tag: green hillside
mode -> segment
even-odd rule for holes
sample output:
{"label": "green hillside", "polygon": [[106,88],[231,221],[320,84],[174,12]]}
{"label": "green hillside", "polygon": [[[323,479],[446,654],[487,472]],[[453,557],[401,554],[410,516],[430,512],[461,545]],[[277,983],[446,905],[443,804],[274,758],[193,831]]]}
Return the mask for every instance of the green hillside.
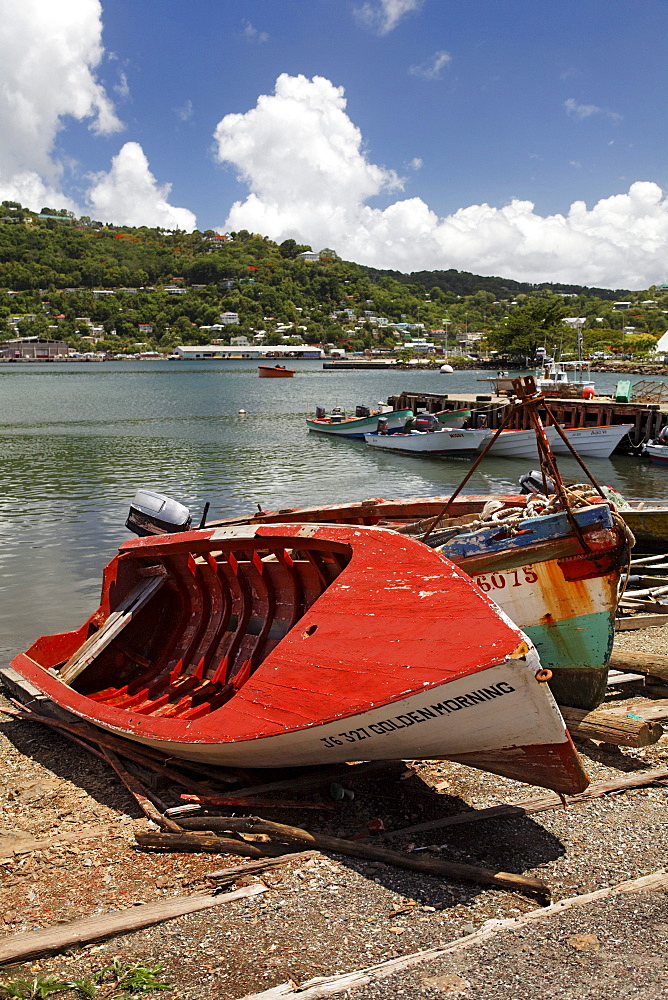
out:
{"label": "green hillside", "polygon": [[[562,316],[584,317],[585,347],[633,348],[633,341],[621,333],[624,325],[636,328],[632,335],[650,346],[667,327],[668,293],[661,288],[635,292],[555,285],[535,285],[452,270],[404,274],[365,267],[339,259],[335,251],[323,250],[316,262],[298,258],[308,248],[287,239],[281,246],[264,237],[243,231],[222,237],[213,232],[172,233],[159,229],[104,226],[85,217],[77,220],[67,211],[44,208],[39,215],[11,202],[3,202],[0,212],[0,341],[27,334],[66,340],[72,347],[89,349],[90,326],[97,328],[95,349],[115,353],[136,351],[138,343],[167,354],[177,345],[229,341],[229,335],[265,333],[265,344],[281,343],[290,337],[357,350],[395,347],[402,336],[431,335],[431,331],[448,330],[451,351],[457,338],[470,349],[495,349],[512,354],[529,351],[547,342],[567,349],[573,346],[576,334],[561,323]],[[239,325],[213,331],[223,313],[238,313]],[[612,308],[621,299],[632,303],[624,313]],[[395,336],[396,324],[418,324],[412,329],[403,328]]]}

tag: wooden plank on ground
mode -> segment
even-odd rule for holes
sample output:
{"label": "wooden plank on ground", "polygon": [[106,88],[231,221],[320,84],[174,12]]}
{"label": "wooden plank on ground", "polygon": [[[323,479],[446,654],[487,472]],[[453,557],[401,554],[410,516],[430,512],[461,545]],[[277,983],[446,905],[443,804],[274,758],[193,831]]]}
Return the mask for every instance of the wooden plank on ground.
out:
{"label": "wooden plank on ground", "polygon": [[287,982],[260,993],[245,996],[242,1000],[284,1000],[294,996],[301,1000],[320,1000],[373,984],[407,968],[432,961],[454,953],[474,947],[505,931],[513,931],[535,922],[546,920],[571,908],[580,907],[619,895],[641,892],[666,892],[668,888],[668,873],[661,870],[654,873],[610,887],[585,894],[560,900],[544,908],[533,910],[515,919],[500,920],[471,934],[434,948],[398,957],[375,965],[345,973],[315,978],[303,983]]}
{"label": "wooden plank on ground", "polygon": [[106,938],[123,934],[184,915],[225,904],[241,898],[253,896],[267,891],[267,887],[261,884],[254,884],[226,894],[213,896],[208,894],[179,897],[163,901],[135,906],[127,910],[88,917],[66,924],[61,924],[34,931],[13,935],[0,939],[0,965],[20,961],[35,955],[56,952]]}
{"label": "wooden plank on ground", "polygon": [[117,830],[110,826],[102,826],[92,827],[87,830],[58,834],[45,838],[28,838],[17,840],[13,846],[0,846],[0,858],[7,858],[17,855],[30,853],[43,850],[57,849],[61,846],[106,835],[119,835]]}
{"label": "wooden plank on ground", "polygon": [[625,649],[614,648],[609,663],[610,668],[622,670],[628,670],[658,677],[668,682],[668,656],[663,654],[636,652],[632,652]]}
{"label": "wooden plank on ground", "polygon": [[668,614],[638,614],[625,617],[620,617],[615,619],[615,631],[637,630],[654,627],[660,627],[668,624]]}

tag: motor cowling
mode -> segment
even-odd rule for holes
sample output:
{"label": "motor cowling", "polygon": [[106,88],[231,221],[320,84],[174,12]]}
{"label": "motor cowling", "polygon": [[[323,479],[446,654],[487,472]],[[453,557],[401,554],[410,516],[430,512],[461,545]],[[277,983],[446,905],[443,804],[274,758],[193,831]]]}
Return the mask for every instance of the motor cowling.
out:
{"label": "motor cowling", "polygon": [[166,496],[150,490],[139,489],[136,493],[131,504],[126,524],[127,528],[140,537],[169,533],[175,533],[189,530],[191,526],[191,513],[186,506]]}
{"label": "motor cowling", "polygon": [[426,432],[434,432],[438,426],[438,420],[434,414],[428,413],[420,413],[415,417],[414,426],[415,430]]}
{"label": "motor cowling", "polygon": [[366,406],[362,405],[357,405],[355,411],[355,416],[358,418],[364,418],[370,416],[370,408]]}

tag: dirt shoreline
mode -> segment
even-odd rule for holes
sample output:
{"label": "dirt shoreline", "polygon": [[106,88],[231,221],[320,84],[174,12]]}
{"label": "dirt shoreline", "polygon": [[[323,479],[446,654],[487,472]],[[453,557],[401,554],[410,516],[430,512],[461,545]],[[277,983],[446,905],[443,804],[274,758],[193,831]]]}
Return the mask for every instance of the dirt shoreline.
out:
{"label": "dirt shoreline", "polygon": [[[286,982],[302,983],[315,977],[358,969],[467,936],[492,919],[515,918],[539,906],[531,897],[422,875],[356,859],[322,855],[240,880],[237,885],[263,881],[269,892],[0,972],[0,983],[20,974],[57,974],[69,979],[87,975],[117,955],[129,961],[164,962],[163,979],[175,987],[164,996],[190,1000],[207,996],[237,999]],[[112,772],[99,760],[37,724],[0,717],[0,931],[6,935],[212,888],[208,874],[244,860],[232,855],[171,854],[137,848],[133,832],[152,828]],[[504,930],[490,940],[449,957],[418,964],[348,995],[383,1000],[399,995],[408,1000],[451,994],[483,1000],[567,997],[653,1000],[668,995],[668,971],[660,958],[668,940],[668,894],[647,892],[592,904],[516,931]],[[532,875],[548,880],[555,899],[578,895],[648,874],[668,864],[668,783],[608,796],[563,810],[456,826],[391,842],[399,850],[427,848],[430,856]],[[532,787],[453,764],[416,762],[353,781],[355,799],[345,798],[335,812],[272,810],[269,818],[346,838],[363,830],[368,821],[380,818],[389,830],[461,810],[515,802],[541,792]],[[594,781],[668,765],[668,737],[637,751],[584,741],[577,744]],[[668,627],[619,635],[616,647],[666,652]],[[21,854],[22,841],[102,827],[107,833]],[[649,697],[639,685],[609,691],[606,707],[629,706]]]}

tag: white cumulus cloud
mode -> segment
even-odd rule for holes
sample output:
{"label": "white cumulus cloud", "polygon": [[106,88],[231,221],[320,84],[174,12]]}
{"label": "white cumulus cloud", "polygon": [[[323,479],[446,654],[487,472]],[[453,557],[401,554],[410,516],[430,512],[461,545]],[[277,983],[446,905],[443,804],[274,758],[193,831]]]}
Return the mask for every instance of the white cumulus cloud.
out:
{"label": "white cumulus cloud", "polygon": [[393,30],[404,16],[420,9],[423,4],[424,0],[367,0],[354,10],[359,21],[382,35],[386,34]]}
{"label": "white cumulus cloud", "polygon": [[223,227],[229,230],[250,229],[280,242],[290,237],[318,248],[331,246],[343,257],[373,266],[405,270],[453,268],[532,281],[574,282],[607,287],[644,287],[665,279],[668,248],[668,202],[658,185],[648,180],[632,183],[627,193],[602,199],[590,209],[582,202],[574,202],[567,214],[540,216],[531,202],[517,199],[500,208],[484,204],[465,207],[446,217],[438,217],[421,198],[403,198],[383,209],[367,204],[373,196],[401,187],[402,182],[392,170],[373,164],[365,154],[361,133],[347,115],[344,91],[325,78],[282,75],[278,78],[274,94],[259,97],[256,107],[243,114],[226,115],[214,131],[218,160],[232,164],[249,187],[248,198],[233,205]]}
{"label": "white cumulus cloud", "polygon": [[171,206],[167,200],[171,189],[171,184],[159,185],[150,171],[147,159],[140,145],[135,142],[126,142],[117,156],[113,158],[110,171],[94,175],[93,183],[88,193],[92,216],[102,221],[131,226],[149,226],[192,231],[196,226],[196,217],[189,209]]}
{"label": "white cumulus cloud", "polygon": [[111,101],[94,74],[104,52],[101,42],[101,6],[98,0],[27,0],[0,0],[0,128],[3,140],[0,146],[0,193],[3,197],[60,199],[61,204],[65,201],[58,193],[63,166],[54,155],[54,144],[64,119],[89,120],[92,132],[108,135],[122,128]]}

